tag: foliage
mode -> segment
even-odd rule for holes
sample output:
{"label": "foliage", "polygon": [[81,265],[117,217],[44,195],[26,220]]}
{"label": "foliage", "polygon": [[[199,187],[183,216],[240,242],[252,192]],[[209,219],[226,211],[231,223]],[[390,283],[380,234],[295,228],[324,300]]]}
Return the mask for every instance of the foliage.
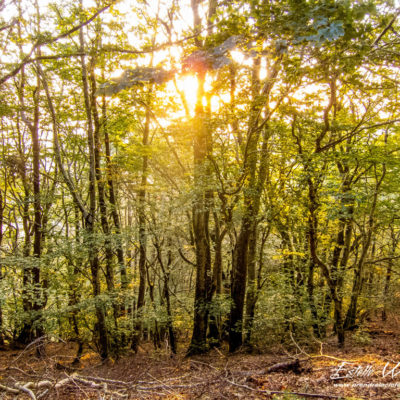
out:
{"label": "foliage", "polygon": [[352,338],[361,345],[368,344],[369,336],[360,328],[366,315],[398,310],[399,210],[399,123],[397,19],[386,32],[384,28],[397,12],[391,2],[326,0],[225,2],[213,9],[213,2],[161,2],[158,9],[146,2],[107,4],[101,0],[91,7],[70,1],[37,7],[35,2],[20,0],[4,7],[15,20],[10,26],[4,17],[0,22],[2,73],[0,80],[0,315],[1,341],[27,343],[42,333],[96,347],[103,356],[118,354],[142,338],[151,339],[157,348],[165,340],[187,344],[192,331],[203,326],[202,350],[238,335],[240,344],[263,348],[295,339],[303,343],[328,336],[356,330]]}

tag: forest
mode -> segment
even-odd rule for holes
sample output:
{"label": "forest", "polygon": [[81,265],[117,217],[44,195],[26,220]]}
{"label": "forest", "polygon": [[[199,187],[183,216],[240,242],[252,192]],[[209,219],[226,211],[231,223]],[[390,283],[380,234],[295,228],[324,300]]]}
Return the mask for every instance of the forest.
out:
{"label": "forest", "polygon": [[[118,374],[86,379],[71,374],[93,358],[105,371],[112,366],[143,365],[145,357],[202,369],[200,374],[225,370],[213,360],[255,360],[265,356],[281,373],[280,378],[306,374],[311,352],[323,357],[325,347],[337,364],[351,351],[370,352],[377,358],[381,345],[392,363],[399,362],[400,306],[400,103],[398,99],[400,40],[400,5],[390,0],[77,0],[0,0],[0,367],[0,392],[15,398],[54,399],[57,393],[63,398],[244,398],[293,398],[297,394],[282,394],[286,387],[307,397],[305,386],[286,384],[276,389],[233,371],[225,376],[226,397],[204,397],[208,391],[196,392],[202,384],[173,378],[157,385],[163,373],[133,393]],[[341,396],[328,385],[321,398]],[[64,370],[64,375],[46,375],[51,368]],[[87,389],[71,394],[73,384]]]}

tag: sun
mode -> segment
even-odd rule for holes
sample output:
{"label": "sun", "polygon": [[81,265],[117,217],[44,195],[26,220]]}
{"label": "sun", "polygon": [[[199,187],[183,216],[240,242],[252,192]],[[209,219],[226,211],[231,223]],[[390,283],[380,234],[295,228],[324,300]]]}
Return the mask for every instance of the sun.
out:
{"label": "sun", "polygon": [[193,114],[196,104],[197,98],[198,84],[198,80],[196,76],[192,75],[180,75],[176,81],[178,91],[183,94],[185,100],[187,104],[190,114]]}

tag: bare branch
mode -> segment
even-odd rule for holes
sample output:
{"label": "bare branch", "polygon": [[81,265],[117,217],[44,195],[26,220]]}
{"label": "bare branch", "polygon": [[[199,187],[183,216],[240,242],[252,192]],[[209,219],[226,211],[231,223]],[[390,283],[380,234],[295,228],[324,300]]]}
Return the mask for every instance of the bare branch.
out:
{"label": "bare branch", "polygon": [[399,14],[400,14],[400,10],[398,10],[394,17],[391,20],[388,24],[383,30],[374,42],[373,45],[373,46],[377,46],[379,42],[386,33],[392,26],[396,20]]}
{"label": "bare branch", "polygon": [[7,25],[5,25],[1,27],[0,28],[0,32],[4,30],[8,29],[12,27],[17,23],[17,19],[13,19],[12,22]]}
{"label": "bare branch", "polygon": [[78,193],[72,180],[64,166],[62,162],[61,155],[60,146],[58,136],[58,128],[55,111],[49,90],[46,78],[39,64],[37,70],[43,85],[46,95],[51,116],[52,120],[53,128],[53,140],[56,159],[59,168],[63,176],[65,182],[76,204],[80,210],[86,222],[91,216]]}
{"label": "bare branch", "polygon": [[112,6],[117,0],[112,0],[109,4],[101,8],[88,19],[84,21],[78,25],[63,33],[55,37],[45,40],[37,40],[36,42],[32,47],[27,56],[26,55],[23,59],[12,71],[0,78],[0,85],[7,81],[9,79],[17,75],[20,70],[26,65],[33,62],[36,59],[32,59],[31,56],[34,52],[34,51],[42,46],[50,44],[68,36],[77,31],[91,22],[96,18],[103,12]]}

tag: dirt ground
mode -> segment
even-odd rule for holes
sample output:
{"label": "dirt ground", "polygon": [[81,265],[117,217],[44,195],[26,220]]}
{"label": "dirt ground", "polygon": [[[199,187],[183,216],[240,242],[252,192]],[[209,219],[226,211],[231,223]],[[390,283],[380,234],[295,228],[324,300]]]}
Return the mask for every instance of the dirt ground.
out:
{"label": "dirt ground", "polygon": [[184,347],[177,356],[171,356],[165,351],[156,351],[149,345],[143,345],[137,354],[129,354],[117,360],[112,360],[102,363],[95,352],[87,351],[78,367],[71,364],[76,351],[76,343],[49,343],[46,347],[46,357],[40,359],[36,357],[34,346],[23,350],[0,350],[0,399],[205,399],[282,399],[286,400],[307,398],[386,399],[400,399],[400,331],[397,323],[386,323],[384,327],[378,321],[370,324],[363,333],[349,337],[344,349],[339,349],[333,337],[321,346],[305,349],[294,341],[291,346],[278,346],[267,354],[250,355],[243,353],[228,355],[225,349],[212,350],[210,354],[184,359]]}

